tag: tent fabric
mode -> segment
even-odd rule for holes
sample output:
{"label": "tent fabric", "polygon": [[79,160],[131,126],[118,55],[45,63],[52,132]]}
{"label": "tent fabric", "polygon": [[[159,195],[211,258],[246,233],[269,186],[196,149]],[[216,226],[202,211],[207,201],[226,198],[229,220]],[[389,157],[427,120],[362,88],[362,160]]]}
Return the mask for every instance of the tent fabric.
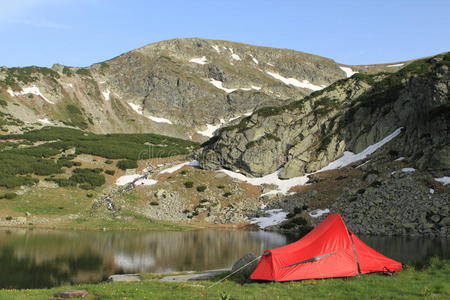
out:
{"label": "tent fabric", "polygon": [[314,229],[298,241],[281,247],[265,251],[250,278],[257,280],[284,281],[354,276],[372,272],[402,270],[402,264],[383,255],[368,246],[347,228],[340,214],[335,213],[330,215]]}

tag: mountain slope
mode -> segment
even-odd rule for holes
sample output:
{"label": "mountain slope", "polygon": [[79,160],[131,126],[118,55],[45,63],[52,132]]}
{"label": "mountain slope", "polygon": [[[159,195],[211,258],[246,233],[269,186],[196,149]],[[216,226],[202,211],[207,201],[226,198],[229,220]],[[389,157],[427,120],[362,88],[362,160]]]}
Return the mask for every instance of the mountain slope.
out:
{"label": "mountain slope", "polygon": [[[339,64],[330,59],[291,50],[267,48],[231,42],[192,38],[170,40],[148,45],[86,68],[76,68],[56,65],[51,69],[36,67],[0,69],[0,97],[8,103],[1,110],[33,127],[40,126],[36,122],[46,125],[72,126],[100,133],[123,132],[127,133],[146,132],[160,133],[172,136],[201,140],[211,136],[214,130],[260,107],[285,104],[301,98],[357,71],[367,73],[398,70],[405,64],[364,66],[351,67]],[[4,131],[20,132],[20,128],[5,125]]]}
{"label": "mountain slope", "polygon": [[325,89],[314,93],[304,99],[283,106],[262,108],[236,125],[223,128],[218,135],[208,142],[202,154],[202,166],[206,168],[219,168],[238,169],[250,175],[259,176],[267,175],[282,167],[280,178],[290,178],[319,170],[342,155],[346,151],[359,152],[368,146],[382,139],[399,128],[403,128],[402,134],[396,138],[396,143],[392,145],[392,151],[406,157],[412,158],[416,167],[446,174],[450,169],[450,151],[449,147],[450,125],[449,115],[450,53],[412,63],[395,74],[380,73],[376,75],[357,74],[346,80],[338,81]]}

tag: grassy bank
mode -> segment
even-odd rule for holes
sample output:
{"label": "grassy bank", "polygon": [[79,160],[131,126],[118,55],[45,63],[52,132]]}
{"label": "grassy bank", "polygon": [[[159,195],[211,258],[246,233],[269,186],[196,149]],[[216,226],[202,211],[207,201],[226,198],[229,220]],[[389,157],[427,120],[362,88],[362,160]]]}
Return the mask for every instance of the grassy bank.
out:
{"label": "grassy bank", "polygon": [[437,259],[432,261],[430,266],[422,270],[412,268],[399,272],[393,276],[385,276],[377,274],[373,274],[343,279],[311,280],[281,283],[248,283],[243,285],[231,280],[227,280],[211,288],[207,288],[215,281],[187,282],[181,283],[159,282],[157,276],[151,275],[144,275],[144,281],[135,283],[120,283],[86,284],[74,286],[67,286],[49,289],[25,290],[0,290],[0,299],[48,299],[55,292],[67,289],[85,289],[90,293],[86,299],[224,299],[352,299],[450,299],[450,264]]}

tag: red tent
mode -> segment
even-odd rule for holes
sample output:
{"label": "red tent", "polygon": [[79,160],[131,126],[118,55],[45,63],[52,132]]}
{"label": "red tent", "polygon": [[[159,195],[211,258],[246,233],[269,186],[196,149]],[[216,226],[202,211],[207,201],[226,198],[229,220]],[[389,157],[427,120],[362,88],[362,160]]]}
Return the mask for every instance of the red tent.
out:
{"label": "red tent", "polygon": [[250,278],[258,280],[283,281],[352,276],[373,272],[402,270],[402,264],[383,255],[368,246],[347,228],[343,220],[339,214],[334,213],[330,215],[313,230],[296,242],[271,250],[266,250]]}

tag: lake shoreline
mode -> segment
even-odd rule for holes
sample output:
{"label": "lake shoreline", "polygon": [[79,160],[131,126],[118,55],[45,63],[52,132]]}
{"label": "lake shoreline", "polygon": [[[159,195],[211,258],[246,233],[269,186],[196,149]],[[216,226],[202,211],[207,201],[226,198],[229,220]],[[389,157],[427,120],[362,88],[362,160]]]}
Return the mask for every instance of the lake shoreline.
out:
{"label": "lake shoreline", "polygon": [[267,283],[255,282],[247,282],[243,284],[238,279],[228,279],[210,288],[209,287],[225,276],[227,273],[222,274],[208,280],[184,282],[162,282],[160,278],[171,274],[158,274],[152,273],[140,274],[143,281],[135,282],[124,282],[70,285],[55,287],[48,289],[0,289],[0,298],[15,300],[25,298],[30,300],[48,298],[54,294],[63,290],[76,289],[84,289],[89,293],[84,299],[96,299],[101,298],[122,299],[171,299],[175,298],[182,299],[241,299],[244,294],[246,299],[272,299],[276,296],[285,299],[295,299],[294,295],[302,295],[302,299],[347,299],[351,297],[357,299],[383,299],[388,298],[411,299],[422,299],[428,297],[435,299],[444,299],[450,296],[450,284],[447,279],[450,275],[450,265],[448,261],[437,259],[431,259],[429,264],[426,268],[420,269],[409,267],[390,276],[384,276],[376,273],[346,278]]}

